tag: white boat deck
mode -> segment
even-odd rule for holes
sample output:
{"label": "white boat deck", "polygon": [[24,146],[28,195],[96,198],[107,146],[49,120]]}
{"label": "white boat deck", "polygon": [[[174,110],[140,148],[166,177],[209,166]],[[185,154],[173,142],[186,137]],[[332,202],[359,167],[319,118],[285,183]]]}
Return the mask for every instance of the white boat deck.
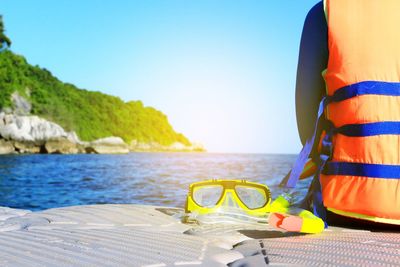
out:
{"label": "white boat deck", "polygon": [[266,225],[242,224],[231,225],[221,224],[203,226],[182,224],[177,215],[182,210],[171,208],[135,205],[94,205],[51,209],[39,212],[33,212],[4,208],[0,208],[0,266],[172,266],[227,266],[236,267],[240,266],[295,265],[345,266],[376,265],[400,265],[400,233],[375,233],[345,229],[331,228],[319,235],[296,235],[277,231]]}

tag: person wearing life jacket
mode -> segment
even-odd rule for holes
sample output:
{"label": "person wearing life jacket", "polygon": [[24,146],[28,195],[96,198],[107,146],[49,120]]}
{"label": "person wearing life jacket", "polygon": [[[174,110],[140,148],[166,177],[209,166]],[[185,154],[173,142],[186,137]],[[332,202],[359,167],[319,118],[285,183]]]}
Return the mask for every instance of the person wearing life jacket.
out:
{"label": "person wearing life jacket", "polygon": [[355,224],[361,227],[375,227],[387,229],[400,229],[400,32],[398,28],[400,24],[400,0],[375,1],[371,0],[326,0],[315,5],[310,11],[305,21],[301,41],[296,86],[296,111],[299,134],[304,146],[289,176],[282,182],[288,187],[295,186],[306,163],[310,159],[316,166],[316,172],[308,195],[303,204],[330,225],[342,225],[349,226]]}

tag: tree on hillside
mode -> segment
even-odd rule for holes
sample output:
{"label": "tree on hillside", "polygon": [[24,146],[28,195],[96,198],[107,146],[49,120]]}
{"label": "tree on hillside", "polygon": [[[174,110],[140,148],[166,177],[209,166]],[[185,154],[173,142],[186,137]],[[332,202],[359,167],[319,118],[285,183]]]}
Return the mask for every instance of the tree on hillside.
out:
{"label": "tree on hillside", "polygon": [[4,26],[2,15],[0,15],[0,49],[4,48],[5,46],[10,47],[11,45],[11,40],[5,35],[5,31]]}

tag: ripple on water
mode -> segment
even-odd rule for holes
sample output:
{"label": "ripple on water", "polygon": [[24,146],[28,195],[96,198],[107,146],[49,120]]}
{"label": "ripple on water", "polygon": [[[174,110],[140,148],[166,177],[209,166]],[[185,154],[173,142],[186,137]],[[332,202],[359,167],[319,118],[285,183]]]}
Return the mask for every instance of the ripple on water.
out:
{"label": "ripple on water", "polygon": [[[241,154],[185,153],[132,153],[125,155],[95,155],[91,154],[73,155],[17,155],[1,156],[0,171],[0,206],[10,206],[23,209],[40,210],[48,208],[74,205],[103,203],[131,203],[176,206],[184,205],[189,184],[196,181],[214,178],[245,179],[270,185],[274,197],[282,191],[277,185],[291,167],[295,159],[295,155]],[[300,187],[299,199],[306,192],[307,184],[303,183]]]}

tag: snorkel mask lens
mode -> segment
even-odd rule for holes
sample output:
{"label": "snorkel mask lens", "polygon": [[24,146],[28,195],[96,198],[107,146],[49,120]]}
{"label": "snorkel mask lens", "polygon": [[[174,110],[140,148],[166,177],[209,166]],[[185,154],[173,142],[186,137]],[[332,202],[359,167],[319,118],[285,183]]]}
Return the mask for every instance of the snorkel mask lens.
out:
{"label": "snorkel mask lens", "polygon": [[200,206],[206,208],[211,208],[215,206],[218,202],[222,196],[222,194],[224,189],[222,185],[207,185],[205,186],[200,186],[193,188],[193,200]]}
{"label": "snorkel mask lens", "polygon": [[238,196],[243,204],[247,206],[247,208],[252,209],[256,209],[261,208],[266,205],[269,197],[266,191],[259,188],[250,187],[250,186],[237,185],[236,187],[235,185],[235,191]]}

